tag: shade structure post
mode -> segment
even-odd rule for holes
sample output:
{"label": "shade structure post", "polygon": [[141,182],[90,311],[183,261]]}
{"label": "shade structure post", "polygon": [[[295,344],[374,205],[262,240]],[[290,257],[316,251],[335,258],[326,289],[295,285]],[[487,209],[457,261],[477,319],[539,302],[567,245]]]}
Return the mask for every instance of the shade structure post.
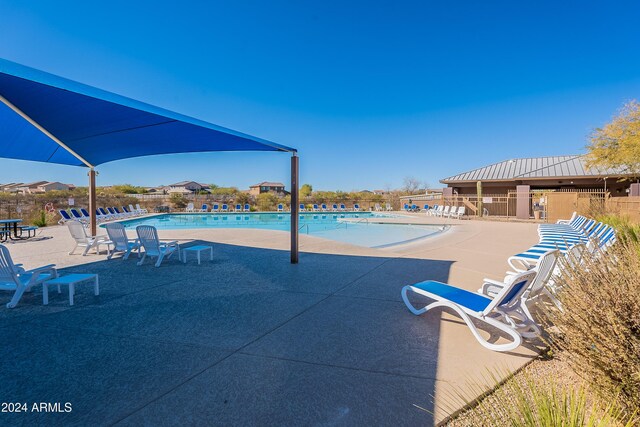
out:
{"label": "shade structure post", "polygon": [[290,210],[291,216],[291,246],[290,250],[291,254],[291,264],[298,264],[299,254],[299,209],[299,186],[298,182],[299,176],[299,158],[294,151],[291,158],[291,206]]}
{"label": "shade structure post", "polygon": [[91,236],[95,236],[97,233],[97,227],[96,208],[97,210],[96,201],[96,183],[95,176],[96,178],[96,173],[94,168],[90,168],[88,175],[89,175],[89,206],[90,222],[90,226]]}

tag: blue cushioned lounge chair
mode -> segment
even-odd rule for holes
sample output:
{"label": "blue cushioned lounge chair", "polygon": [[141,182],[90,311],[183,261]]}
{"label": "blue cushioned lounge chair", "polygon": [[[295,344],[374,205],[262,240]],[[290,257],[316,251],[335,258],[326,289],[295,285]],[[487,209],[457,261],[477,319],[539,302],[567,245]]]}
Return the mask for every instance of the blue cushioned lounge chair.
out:
{"label": "blue cushioned lounge chair", "polygon": [[[412,314],[419,315],[437,307],[448,307],[455,311],[465,322],[474,336],[482,346],[494,351],[509,351],[518,347],[522,342],[522,334],[517,330],[523,319],[518,315],[522,302],[521,297],[528,288],[536,275],[536,271],[528,271],[516,274],[507,277],[502,288],[493,298],[459,288],[443,283],[431,280],[403,287],[401,294],[404,302]],[[505,333],[511,338],[511,342],[503,344],[497,344],[490,342],[481,335],[473,322],[472,318],[480,321]],[[408,299],[407,295],[408,291],[423,295],[435,301],[422,308],[415,308]]]}
{"label": "blue cushioned lounge chair", "polygon": [[68,221],[74,220],[73,219],[66,210],[59,209],[58,211],[61,217],[61,219],[57,222],[60,224],[62,224]]}

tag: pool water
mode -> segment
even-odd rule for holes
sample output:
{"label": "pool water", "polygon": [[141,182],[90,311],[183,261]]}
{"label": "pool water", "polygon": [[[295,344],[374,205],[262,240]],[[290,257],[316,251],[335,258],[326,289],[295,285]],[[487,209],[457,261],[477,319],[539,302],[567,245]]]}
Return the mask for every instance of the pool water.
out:
{"label": "pool water", "polygon": [[[320,213],[300,213],[299,228],[300,234],[307,234],[318,237],[369,247],[386,247],[430,236],[443,231],[442,226],[397,224],[383,224],[376,221],[382,218],[394,217],[393,215],[368,212]],[[212,228],[245,228],[290,231],[290,213],[189,213],[187,214],[163,214],[145,218],[140,218],[120,221],[127,228],[133,228],[142,224],[154,226],[158,229],[172,230],[181,229]]]}

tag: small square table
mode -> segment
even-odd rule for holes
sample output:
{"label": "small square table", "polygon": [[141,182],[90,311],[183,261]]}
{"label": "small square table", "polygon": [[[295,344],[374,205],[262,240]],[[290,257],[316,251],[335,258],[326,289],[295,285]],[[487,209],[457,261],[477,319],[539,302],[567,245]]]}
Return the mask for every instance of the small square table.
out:
{"label": "small square table", "polygon": [[196,252],[197,256],[198,264],[199,266],[201,262],[201,252],[204,251],[209,250],[210,256],[210,260],[213,261],[213,246],[200,245],[190,246],[192,247],[181,248],[183,255],[183,261],[186,265],[187,258],[187,254],[189,251]]}
{"label": "small square table", "polygon": [[74,306],[74,301],[75,285],[81,282],[93,280],[94,282],[94,294],[99,296],[99,283],[97,274],[69,274],[47,281],[43,283],[43,304],[48,305],[48,285],[57,285],[60,292],[60,285],[67,285],[69,289],[69,300],[70,306]]}

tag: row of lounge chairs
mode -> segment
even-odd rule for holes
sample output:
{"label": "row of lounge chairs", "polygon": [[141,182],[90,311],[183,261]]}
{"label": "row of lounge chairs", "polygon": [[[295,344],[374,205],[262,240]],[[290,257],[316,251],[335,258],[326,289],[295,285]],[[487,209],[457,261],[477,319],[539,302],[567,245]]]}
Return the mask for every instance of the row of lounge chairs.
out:
{"label": "row of lounge chairs", "polygon": [[[130,218],[148,214],[148,211],[137,204],[135,208],[130,203],[128,207],[122,206],[120,209],[116,207],[98,208],[96,210],[96,220],[99,222]],[[62,209],[58,210],[60,217],[59,224],[63,224],[69,221],[78,221],[85,224],[89,223],[90,219],[89,212],[84,208],[76,209],[75,207],[68,210]]]}
{"label": "row of lounge chairs", "polygon": [[376,203],[374,209],[376,211],[393,211],[392,205],[389,203],[385,203],[385,208],[383,209],[381,205],[378,203]]}
{"label": "row of lounge chairs", "polygon": [[435,205],[431,207],[425,204],[422,210],[428,215],[437,217],[441,217],[462,219],[466,214],[466,207],[462,206],[457,207],[455,206]]}
{"label": "row of lounge chairs", "polygon": [[130,239],[127,235],[126,230],[123,224],[119,222],[111,222],[104,225],[107,234],[100,236],[91,236],[87,234],[84,226],[77,221],[71,221],[67,223],[71,235],[75,242],[75,246],[69,253],[70,255],[74,254],[77,248],[85,248],[82,255],[85,256],[90,250],[95,249],[99,254],[101,246],[106,246],[107,252],[107,259],[111,259],[115,253],[124,252],[123,259],[128,259],[131,253],[135,250],[138,254],[138,258],[143,255],[137,265],[142,265],[147,257],[157,257],[156,267],[159,267],[165,257],[169,257],[176,251],[180,256],[180,248],[177,241],[164,242],[159,239],[156,227],[145,225],[136,226],[137,239]]}
{"label": "row of lounge chairs", "polygon": [[[484,279],[483,284],[475,293],[443,283],[430,280],[403,287],[401,295],[404,302],[411,313],[419,315],[437,307],[447,307],[456,312],[465,322],[479,343],[490,350],[499,351],[509,351],[518,347],[522,340],[541,336],[541,325],[531,313],[530,306],[543,298],[550,300],[559,309],[563,309],[557,297],[560,290],[557,279],[563,268],[575,268],[591,257],[604,256],[608,247],[615,242],[615,232],[612,227],[574,214],[571,219],[559,221],[555,224],[543,224],[539,226],[539,243],[524,251],[509,258],[508,263],[511,268],[502,281]],[[497,344],[483,337],[478,330],[477,323],[491,326],[503,332],[510,338],[510,342],[503,344]],[[408,296],[409,292],[424,296],[435,301],[419,309],[410,302]]]}
{"label": "row of lounge chairs", "polygon": [[[117,252],[124,252],[124,259],[127,259],[132,251],[137,251],[139,259],[143,255],[137,265],[142,265],[147,257],[157,257],[156,267],[160,266],[164,258],[169,257],[176,251],[180,257],[180,248],[177,241],[165,242],[158,238],[157,230],[153,226],[141,225],[136,228],[137,238],[133,239],[128,238],[124,226],[118,222],[112,222],[105,225],[107,236],[91,236],[87,234],[84,224],[76,220],[68,220],[66,224],[76,244],[69,254],[73,254],[77,248],[84,248],[83,255],[86,255],[93,248],[99,253],[102,245],[106,246],[109,260]],[[29,270],[24,269],[21,264],[14,264],[7,246],[0,244],[0,290],[12,291],[13,295],[6,308],[12,308],[16,307],[23,295],[34,287],[58,277],[58,273],[55,264],[51,264]]]}
{"label": "row of lounge chairs", "polygon": [[213,204],[210,210],[208,204],[202,204],[201,208],[199,209],[194,208],[194,204],[189,202],[184,212],[203,212],[201,213],[210,212],[250,212],[250,204],[244,204],[244,208],[240,203],[235,205],[234,209],[230,208],[228,204]]}
{"label": "row of lounge chairs", "polygon": [[[325,212],[341,212],[352,211],[356,212],[361,211],[359,204],[354,204],[352,209],[347,209],[345,204],[332,204],[331,208],[328,208],[327,204],[323,204],[319,205],[317,204],[313,204],[312,207],[308,208],[303,204],[299,204],[299,210],[302,211]],[[278,211],[281,211],[282,205],[278,205]]]}
{"label": "row of lounge chairs", "polygon": [[[227,204],[213,204],[210,210],[208,204],[202,204],[200,209],[194,208],[194,203],[189,203],[184,211],[187,212],[250,212],[250,204],[236,204],[232,210]],[[345,204],[333,204],[331,208],[329,208],[326,203],[321,205],[315,204],[308,208],[303,204],[299,204],[299,211],[328,212],[362,211],[359,204],[354,204],[353,209],[347,209]],[[287,210],[283,204],[278,204],[277,209],[278,212],[283,212]]]}

